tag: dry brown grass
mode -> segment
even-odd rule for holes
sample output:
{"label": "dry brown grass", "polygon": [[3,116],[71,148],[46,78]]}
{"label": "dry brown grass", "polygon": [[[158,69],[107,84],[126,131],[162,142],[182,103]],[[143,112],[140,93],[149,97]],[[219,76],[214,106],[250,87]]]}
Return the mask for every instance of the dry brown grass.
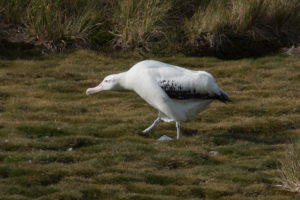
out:
{"label": "dry brown grass", "polygon": [[53,51],[60,51],[70,45],[71,41],[79,41],[78,44],[87,42],[89,38],[98,28],[104,20],[102,18],[105,7],[104,7],[97,1],[93,0],[85,1],[79,0],[71,1],[67,0],[61,1],[51,1],[43,0],[41,1],[37,0],[35,1],[31,1],[26,11],[27,15],[25,19],[26,26],[27,26],[31,36],[41,44]]}
{"label": "dry brown grass", "polygon": [[115,24],[114,31],[117,36],[116,40],[114,45],[123,49],[128,49],[145,47],[145,48],[149,47],[149,43],[155,38],[162,37],[163,33],[161,28],[160,28],[159,24],[163,24],[162,22],[167,13],[171,9],[171,5],[170,1],[164,0],[143,0],[139,1],[131,0],[122,0],[118,2],[118,7],[115,13]]}
{"label": "dry brown grass", "polygon": [[[252,41],[253,43],[261,41],[277,41],[277,42],[285,40],[291,42],[296,38],[292,30],[299,31],[299,9],[300,3],[296,0],[290,0],[286,1],[282,0],[253,0],[249,1],[233,0],[214,0],[199,7],[192,18],[186,20],[185,25],[185,30],[188,40],[192,45],[201,47],[208,45],[218,50],[218,48],[227,47],[224,44],[239,42],[239,38],[244,38],[247,42]],[[235,48],[243,49],[243,45],[238,43]]]}
{"label": "dry brown grass", "polygon": [[281,189],[300,194],[300,176],[299,178],[300,170],[300,158],[299,141],[295,141],[287,150],[285,154],[285,157],[281,160],[280,173],[280,178],[277,179],[280,183],[280,185],[278,185]]}

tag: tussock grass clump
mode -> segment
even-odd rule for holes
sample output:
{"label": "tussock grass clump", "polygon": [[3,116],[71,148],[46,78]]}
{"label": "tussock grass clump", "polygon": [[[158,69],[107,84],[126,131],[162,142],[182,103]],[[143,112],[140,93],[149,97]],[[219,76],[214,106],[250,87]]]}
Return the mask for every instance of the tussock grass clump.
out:
{"label": "tussock grass clump", "polygon": [[24,22],[24,13],[26,13],[26,10],[28,5],[31,0],[8,0],[10,1],[4,0],[0,0],[0,12],[5,20],[5,21],[17,24],[20,24]]}
{"label": "tussock grass clump", "polygon": [[258,43],[262,41],[268,41],[275,45],[283,45],[289,43],[296,42],[294,34],[299,32],[300,21],[300,17],[299,13],[300,9],[299,5],[300,5],[299,1],[293,0],[253,0],[249,1],[233,0],[214,0],[205,4],[201,4],[193,16],[185,22],[185,31],[187,38],[189,44],[196,47],[202,47],[212,48],[220,51],[226,49],[226,46],[235,45],[239,47],[244,46],[240,43],[247,42]]}
{"label": "tussock grass clump", "polygon": [[48,47],[48,49],[58,50],[66,47],[71,40],[79,40],[83,42],[87,42],[88,37],[94,32],[96,27],[100,25],[101,19],[101,9],[98,3],[98,1],[94,0],[85,1],[81,0],[62,0],[58,1],[42,0],[34,0],[36,1],[31,1],[27,10],[27,18],[28,20],[27,25],[31,33],[38,41],[42,43]]}
{"label": "tussock grass clump", "polygon": [[281,160],[280,161],[280,166],[279,170],[280,178],[277,180],[279,181],[281,185],[278,185],[283,189],[291,192],[295,192],[299,194],[300,194],[300,153],[299,140],[298,142],[294,142],[291,147],[288,148],[283,159]]}
{"label": "tussock grass clump", "polygon": [[267,6],[266,12],[267,10],[265,19],[269,26],[271,26],[276,30],[276,34],[278,34],[281,32],[285,32],[285,33],[290,35],[290,32],[294,32],[292,31],[297,30],[299,31],[300,25],[300,12],[299,14],[300,8],[300,2],[297,0],[275,0],[269,1],[265,0],[266,8]]}
{"label": "tussock grass clump", "polygon": [[138,1],[132,0],[120,0],[115,15],[115,27],[114,27],[117,38],[114,45],[123,49],[129,49],[141,47],[149,47],[149,43],[162,36],[163,31],[159,25],[162,21],[171,7],[170,1],[166,0],[142,0]]}
{"label": "tussock grass clump", "polygon": [[[158,55],[172,54],[182,52],[186,54],[215,55],[226,54],[237,57],[250,56],[274,51],[281,47],[299,43],[300,21],[300,4],[298,0],[251,0],[247,1],[239,0],[203,0],[199,1],[193,0],[139,0],[111,0],[58,0],[54,1],[46,0],[14,0],[8,1],[0,0],[0,25],[10,29],[9,31],[0,29],[0,33],[9,39],[16,39],[32,44],[41,45],[48,50],[59,51],[69,48],[81,47],[114,50],[141,50]],[[22,28],[20,32],[15,31],[15,27]]]}
{"label": "tussock grass clump", "polygon": [[[219,33],[224,29],[227,24],[226,23],[228,20],[228,14],[225,7],[225,2],[223,1],[211,1],[211,2],[204,6],[200,6],[191,19],[187,20],[185,23],[186,33],[190,43],[194,45],[196,45],[201,44],[197,42],[200,37],[203,37],[206,39],[204,40],[209,40],[211,45],[213,45],[213,43],[212,38],[213,40],[215,34]],[[204,33],[205,34],[207,35],[204,37]]]}

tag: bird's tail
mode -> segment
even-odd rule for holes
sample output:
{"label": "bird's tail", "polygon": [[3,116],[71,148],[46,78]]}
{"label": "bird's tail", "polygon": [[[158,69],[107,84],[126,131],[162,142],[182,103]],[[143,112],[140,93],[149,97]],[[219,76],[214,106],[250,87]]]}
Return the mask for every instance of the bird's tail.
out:
{"label": "bird's tail", "polygon": [[224,103],[231,102],[232,102],[228,95],[225,91],[220,88],[219,89],[220,93],[217,97],[217,99]]}

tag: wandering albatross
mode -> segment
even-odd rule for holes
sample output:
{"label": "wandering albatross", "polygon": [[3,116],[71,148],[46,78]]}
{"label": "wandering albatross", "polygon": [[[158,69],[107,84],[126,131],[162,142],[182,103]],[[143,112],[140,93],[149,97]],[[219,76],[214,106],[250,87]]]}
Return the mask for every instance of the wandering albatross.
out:
{"label": "wandering albatross", "polygon": [[202,111],[206,109],[213,100],[218,100],[225,103],[230,100],[226,92],[219,88],[214,78],[210,73],[203,71],[195,71],[153,60],[144,60],[131,67],[128,71],[117,74],[108,75],[97,87],[87,89],[86,94],[89,95],[102,91],[111,90],[130,90],[135,92],[148,103],[159,111],[158,116],[152,124],[143,131],[144,135],[148,133],[162,121],[170,122],[175,120],[176,124],[177,134],[177,139],[180,139],[180,127],[181,123],[195,116]]}

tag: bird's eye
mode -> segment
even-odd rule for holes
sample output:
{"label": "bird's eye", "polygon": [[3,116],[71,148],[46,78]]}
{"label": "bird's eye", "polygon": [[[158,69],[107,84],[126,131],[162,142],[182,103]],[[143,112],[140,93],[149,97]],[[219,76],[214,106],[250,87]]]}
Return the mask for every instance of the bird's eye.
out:
{"label": "bird's eye", "polygon": [[106,82],[108,82],[108,80],[103,81]]}

